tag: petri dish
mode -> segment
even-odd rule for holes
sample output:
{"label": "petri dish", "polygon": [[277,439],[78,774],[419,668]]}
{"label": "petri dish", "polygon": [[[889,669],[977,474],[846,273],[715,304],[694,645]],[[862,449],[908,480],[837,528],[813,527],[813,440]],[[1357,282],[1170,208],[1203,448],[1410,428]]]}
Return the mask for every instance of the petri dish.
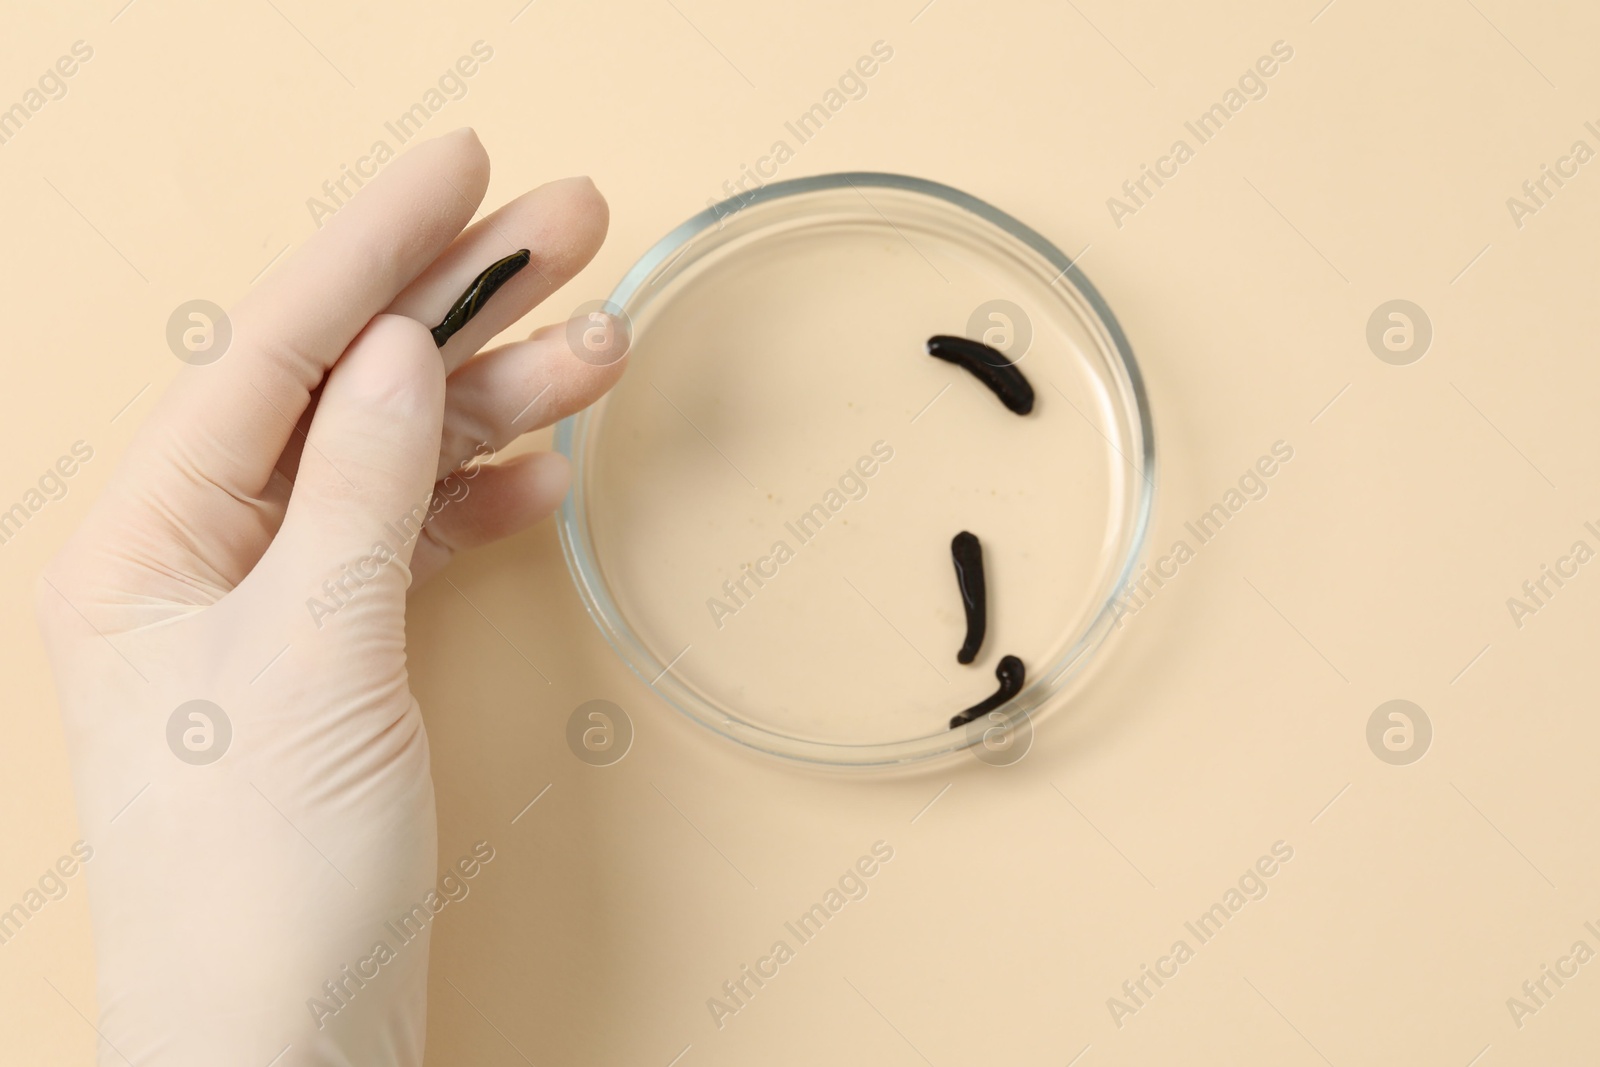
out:
{"label": "petri dish", "polygon": [[[574,464],[573,486],[557,518],[562,548],[587,611],[623,661],[669,705],[715,733],[771,755],[836,767],[888,768],[955,754],[1003,732],[1027,731],[1070,698],[1070,687],[1115,625],[1114,597],[1130,578],[1146,537],[1155,489],[1154,436],[1139,368],[1116,318],[1079,268],[1038,233],[981,200],[935,182],[888,173],[844,173],[773,183],[698,213],[657,243],[623,277],[606,304],[631,330],[630,368],[602,402],[557,426],[556,445]],[[1029,379],[1037,400],[1028,416],[1013,414],[970,372],[925,354],[928,337],[963,334],[1007,352]],[[951,556],[951,538],[967,530],[983,542],[988,622],[983,648],[971,666],[956,661],[967,628]],[[996,692],[995,664],[1008,653],[1025,662],[1027,683],[1004,707],[966,728],[950,729],[950,717]]]}

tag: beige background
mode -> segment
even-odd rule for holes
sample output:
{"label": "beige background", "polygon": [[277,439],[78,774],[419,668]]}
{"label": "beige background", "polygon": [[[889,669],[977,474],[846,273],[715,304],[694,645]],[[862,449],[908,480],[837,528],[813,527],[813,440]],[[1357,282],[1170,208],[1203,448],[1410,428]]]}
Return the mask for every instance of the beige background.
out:
{"label": "beige background", "polygon": [[[1074,253],[1120,317],[1148,378],[1162,460],[1154,544],[1163,549],[1278,438],[1293,444],[1295,460],[1118,635],[1101,670],[1016,767],[958,763],[889,781],[829,777],[747,757],[676,716],[621,668],[581,610],[549,524],[455,565],[449,576],[504,635],[441,581],[413,599],[413,673],[432,736],[444,862],[486,837],[500,856],[442,918],[433,946],[430,1063],[709,1064],[1554,1064],[1595,1056],[1600,964],[1589,964],[1519,1030],[1505,1002],[1600,920],[1594,701],[1600,567],[1589,565],[1519,630],[1504,602],[1599,520],[1594,341],[1600,165],[1588,165],[1519,230],[1505,202],[1600,119],[1593,9],[1495,0],[1177,4],[905,2],[780,5],[684,0],[360,4],[106,0],[12,11],[0,39],[0,107],[81,39],[95,55],[0,153],[0,302],[10,356],[0,409],[0,503],[8,506],[80,438],[96,456],[0,553],[6,732],[0,750],[0,901],[9,906],[80,835],[49,681],[27,608],[32,575],[78,520],[176,364],[162,337],[170,310],[195,296],[227,304],[314,227],[304,202],[480,38],[495,54],[427,131],[475,125],[495,160],[490,205],[546,178],[590,172],[613,205],[608,246],[541,321],[603,294],[639,252],[751,163],[877,39],[895,56],[781,175],[888,169],[948,182],[1000,205]],[[94,984],[82,883],[0,949],[0,1064],[91,1062]],[[719,1032],[706,1003],[879,838],[896,854],[855,902]],[[1280,39],[1295,57],[1145,208],[1115,227],[1105,202]],[[1279,839],[1295,859],[1120,1030],[1106,1004]],[[633,713],[636,746],[610,769],[582,765],[562,741],[571,708],[601,696]],[[1401,368],[1378,361],[1363,338],[1373,308],[1400,296],[1426,308],[1436,333],[1425,359]],[[1436,736],[1420,763],[1390,767],[1368,750],[1364,726],[1376,705],[1400,696],[1425,708]]]}

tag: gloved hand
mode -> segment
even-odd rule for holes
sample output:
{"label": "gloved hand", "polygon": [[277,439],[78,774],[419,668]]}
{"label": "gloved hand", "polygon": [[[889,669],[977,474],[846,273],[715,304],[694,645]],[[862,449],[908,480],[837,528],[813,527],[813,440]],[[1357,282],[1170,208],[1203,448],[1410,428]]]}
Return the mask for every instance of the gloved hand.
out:
{"label": "gloved hand", "polygon": [[[586,177],[555,182],[529,192],[465,229],[486,190],[490,162],[474,133],[461,129],[399,156],[231,311],[232,343],[214,364],[184,368],[136,439],[90,517],[40,578],[36,605],[60,692],[81,833],[93,851],[86,867],[96,955],[101,1064],[177,1065],[420,1064],[424,1045],[429,923],[394,924],[426,903],[438,880],[434,797],[423,717],[408,687],[404,622],[406,588],[436,571],[457,551],[511,534],[550,513],[566,493],[565,459],[544,453],[458,472],[460,466],[592,402],[619,376],[622,365],[575,358],[563,323],[480,355],[479,348],[584,267],[605,237],[607,206]],[[483,268],[523,247],[533,257],[440,352],[428,332]]]}

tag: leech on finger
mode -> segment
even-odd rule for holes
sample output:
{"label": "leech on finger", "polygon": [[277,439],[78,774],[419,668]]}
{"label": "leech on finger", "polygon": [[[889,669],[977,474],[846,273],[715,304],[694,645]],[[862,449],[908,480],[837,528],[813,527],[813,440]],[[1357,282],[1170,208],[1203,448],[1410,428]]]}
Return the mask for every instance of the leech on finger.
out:
{"label": "leech on finger", "polygon": [[1027,415],[1033,408],[1035,397],[1033,389],[1019,368],[1000,351],[986,344],[965,338],[945,335],[935,335],[927,341],[927,354],[962,367],[974,375],[995,394],[1008,409],[1020,415]]}
{"label": "leech on finger", "polygon": [[952,557],[966,617],[966,636],[957,656],[959,663],[971,665],[980,649],[986,633],[986,587],[981,543],[974,534],[963,530],[953,538],[951,544]]}
{"label": "leech on finger", "polygon": [[433,328],[431,333],[437,347],[441,348],[480,311],[499,288],[530,263],[531,250],[523,249],[492,264],[476,277],[454,304],[439,325]]}
{"label": "leech on finger", "polygon": [[1026,675],[1024,664],[1015,655],[1005,655],[996,667],[996,676],[999,682],[999,688],[994,694],[951,718],[950,728],[955,729],[973,721],[1002,706],[1021,691]]}

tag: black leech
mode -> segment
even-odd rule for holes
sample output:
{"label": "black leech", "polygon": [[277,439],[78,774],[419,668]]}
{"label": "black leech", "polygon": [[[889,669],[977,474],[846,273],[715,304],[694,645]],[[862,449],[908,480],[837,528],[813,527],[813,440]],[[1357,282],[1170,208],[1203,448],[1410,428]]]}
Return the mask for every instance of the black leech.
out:
{"label": "black leech", "polygon": [[442,349],[448,340],[471,320],[503,284],[528,265],[531,259],[530,249],[523,249],[494,263],[476,277],[451,308],[439,325],[431,330],[436,346]]}
{"label": "black leech", "polygon": [[950,721],[950,728],[954,729],[971,722],[1002,706],[1020,692],[1024,684],[1026,672],[1023,662],[1015,655],[1005,655],[996,667],[996,676],[1000,684],[996,694],[954,716]]}
{"label": "black leech", "polygon": [[983,642],[986,631],[986,590],[981,542],[974,534],[963,530],[952,539],[951,546],[952,556],[966,617],[966,633],[964,641],[957,655],[958,663],[969,664],[973,662]]}
{"label": "black leech", "polygon": [[1018,367],[1000,351],[988,345],[965,338],[945,335],[937,335],[927,340],[928,355],[953,363],[966,369],[992,390],[1007,408],[1020,415],[1026,415],[1032,410],[1035,398],[1033,389]]}

